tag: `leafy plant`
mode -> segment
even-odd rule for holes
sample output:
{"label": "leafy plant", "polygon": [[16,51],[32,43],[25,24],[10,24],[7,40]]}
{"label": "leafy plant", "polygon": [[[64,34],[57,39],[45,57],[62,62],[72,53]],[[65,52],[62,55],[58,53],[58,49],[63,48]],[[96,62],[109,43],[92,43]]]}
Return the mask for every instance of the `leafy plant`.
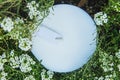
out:
{"label": "leafy plant", "polygon": [[[120,78],[120,26],[120,1],[118,0],[107,0],[99,1],[97,0],[94,2],[91,1],[91,4],[94,5],[93,9],[92,10],[89,6],[87,2],[86,4],[86,8],[91,10],[87,10],[95,20],[97,27],[97,42],[98,40],[97,48],[94,54],[88,62],[87,64],[86,64],[81,68],[75,71],[68,73],[53,73],[52,71],[48,71],[44,69],[44,68],[40,63],[34,56],[30,51],[31,45],[31,36],[34,31],[37,27],[49,13],[49,7],[50,7],[54,4],[54,0],[4,0],[0,0],[0,79],[3,80],[28,80],[32,79],[33,80],[62,80],[119,80]],[[33,11],[32,8],[37,8]]]}
{"label": "leafy plant", "polygon": [[42,79],[40,75],[40,72],[41,74],[43,68],[38,60],[34,57],[30,51],[31,47],[31,37],[34,31],[37,27],[42,21],[49,13],[49,7],[53,7],[52,6],[54,2],[53,0],[32,0],[0,0],[0,80],[30,80],[30,79],[34,80],[38,80]]}

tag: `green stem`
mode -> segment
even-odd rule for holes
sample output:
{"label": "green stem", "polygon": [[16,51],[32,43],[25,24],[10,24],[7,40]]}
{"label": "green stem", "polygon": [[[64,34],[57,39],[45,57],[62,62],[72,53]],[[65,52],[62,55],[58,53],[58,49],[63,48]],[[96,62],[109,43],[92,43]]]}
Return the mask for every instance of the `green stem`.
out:
{"label": "green stem", "polygon": [[16,73],[20,74],[24,77],[26,76],[26,74],[20,71],[13,68],[8,65],[4,65],[11,70],[11,71],[16,72],[15,75]]}
{"label": "green stem", "polygon": [[18,15],[9,11],[0,11],[0,14],[5,14],[3,13],[11,14],[13,16]]}
{"label": "green stem", "polygon": [[0,5],[5,5],[3,4],[9,3],[15,0],[7,0],[2,2],[1,1]]}
{"label": "green stem", "polygon": [[19,0],[18,5],[19,5],[17,9],[17,14],[19,14],[20,9],[22,1],[23,0]]}
{"label": "green stem", "polygon": [[0,51],[3,50],[1,51],[6,51],[4,48],[0,47]]}
{"label": "green stem", "polygon": [[9,46],[6,40],[4,38],[3,41],[4,41],[6,45],[8,50],[9,50]]}

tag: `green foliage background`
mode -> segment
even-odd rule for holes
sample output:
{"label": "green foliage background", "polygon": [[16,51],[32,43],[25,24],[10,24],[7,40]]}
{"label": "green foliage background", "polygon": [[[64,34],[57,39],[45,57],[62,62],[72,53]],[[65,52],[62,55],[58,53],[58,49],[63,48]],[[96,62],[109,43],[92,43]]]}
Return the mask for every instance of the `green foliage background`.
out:
{"label": "green foliage background", "polygon": [[[94,80],[95,77],[99,77],[104,76],[111,74],[113,73],[111,72],[104,72],[104,71],[101,66],[103,62],[99,61],[105,57],[109,62],[109,56],[113,55],[111,56],[113,56],[112,62],[114,63],[114,72],[116,73],[116,77],[109,80],[119,80],[120,78],[120,72],[118,71],[117,64],[120,63],[120,61],[116,58],[115,53],[119,51],[120,47],[120,12],[117,12],[114,8],[110,7],[120,1],[118,0],[108,0],[108,2],[106,3],[102,2],[104,3],[94,5],[94,9],[97,5],[99,7],[99,11],[105,12],[108,16],[108,23],[103,25],[104,26],[97,26],[97,31],[98,35],[97,36],[97,40],[98,42],[96,51],[87,64],[86,64],[81,68],[73,72],[67,73],[55,73],[53,79],[54,80]],[[25,54],[23,53],[28,54],[36,61],[36,65],[33,66],[33,70],[29,73],[23,73],[18,70],[11,68],[7,62],[5,65],[5,71],[8,72],[9,79],[7,80],[23,80],[24,77],[33,73],[34,71],[34,78],[35,76],[36,80],[40,80],[41,78],[40,74],[42,69],[44,68],[40,63],[34,56],[30,51],[26,52],[22,51],[17,47],[14,47],[18,45],[19,44],[15,41],[8,38],[10,37],[6,35],[8,34],[4,32],[3,31],[0,27],[0,54],[2,54],[4,52],[8,53],[11,51],[9,50],[15,49],[16,51],[16,55]],[[1,21],[4,17],[9,16],[13,18],[14,18],[17,16],[27,19],[28,22],[25,22],[28,24],[33,22],[35,21],[31,21],[28,17],[27,12],[26,6],[25,8],[27,2],[32,1],[30,0],[0,0],[0,19]],[[37,0],[35,1],[39,2],[40,6],[39,10],[44,12],[44,16],[43,20],[49,13],[49,12],[48,8],[53,5],[54,1],[52,0]],[[98,10],[94,11],[95,9],[92,11],[88,11],[92,17],[97,11]],[[105,56],[104,54],[105,52],[108,56]],[[89,9],[88,5],[87,8],[88,9]],[[25,34],[24,36],[26,36]]]}

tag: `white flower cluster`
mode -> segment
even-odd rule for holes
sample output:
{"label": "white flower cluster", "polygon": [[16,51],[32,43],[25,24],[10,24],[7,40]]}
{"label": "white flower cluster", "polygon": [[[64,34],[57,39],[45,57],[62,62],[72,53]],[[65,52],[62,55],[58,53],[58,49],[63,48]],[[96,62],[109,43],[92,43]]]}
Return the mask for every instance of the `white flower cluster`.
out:
{"label": "white flower cluster", "polygon": [[6,58],[6,54],[4,52],[1,57],[0,55],[0,71],[4,70],[4,66],[3,68],[4,64],[5,63],[7,62],[7,59],[4,58]]}
{"label": "white flower cluster", "polygon": [[116,56],[119,60],[120,58],[120,49],[119,51],[115,53]]}
{"label": "white flower cluster", "polygon": [[31,2],[27,4],[27,8],[29,9],[29,13],[28,14],[31,20],[32,19],[35,17],[39,16],[40,15],[40,11],[36,9],[39,7],[39,4],[34,1],[31,1]]}
{"label": "white flower cluster", "polygon": [[[43,69],[41,73],[41,76],[42,80],[51,80],[53,78],[54,72],[50,71],[45,72],[47,71],[44,69]],[[47,74],[48,77],[46,77],[46,72]]]}
{"label": "white flower cluster", "polygon": [[102,75],[101,77],[97,78],[99,77],[95,77],[94,80],[104,80],[104,77]]}
{"label": "white flower cluster", "polygon": [[115,3],[111,6],[115,11],[120,12],[120,2],[117,2]]}
{"label": "white flower cluster", "polygon": [[25,72],[30,72],[32,70],[31,65],[34,65],[35,63],[35,62],[30,56],[26,54],[23,54],[19,57],[20,61],[20,69],[21,71],[27,73]]}
{"label": "white flower cluster", "polygon": [[107,14],[102,12],[99,12],[94,15],[94,20],[97,25],[103,25],[103,24],[108,22]]}
{"label": "white flower cluster", "polygon": [[10,60],[10,65],[14,68],[20,68],[21,71],[27,73],[25,72],[30,72],[32,69],[31,65],[34,65],[35,63],[35,62],[29,55],[25,54],[23,54],[19,56],[15,56],[14,54],[15,54],[13,50],[10,52],[10,58],[9,62]]}
{"label": "white flower cluster", "polygon": [[9,32],[11,39],[17,40],[20,39],[21,36],[19,36],[23,33],[21,31],[23,26],[21,25],[24,25],[24,21],[23,18],[17,17],[14,21],[14,29],[10,34]]}
{"label": "white flower cluster", "polygon": [[108,72],[111,71],[111,73],[114,69],[113,66],[114,68],[113,56],[111,55],[106,54],[108,53],[102,52],[101,52],[99,61],[102,62],[101,67],[103,68],[104,72]]}
{"label": "white flower cluster", "polygon": [[[116,56],[119,60],[120,62],[120,50],[114,54],[116,55]],[[120,64],[117,65],[117,66],[120,72]]]}
{"label": "white flower cluster", "polygon": [[0,57],[0,73],[1,71],[0,76],[0,80],[8,80],[6,79],[7,73],[4,72],[4,66],[3,68],[5,62],[6,63],[7,62],[6,55],[4,52]]}
{"label": "white flower cluster", "polygon": [[19,68],[20,62],[19,61],[19,57],[14,55],[14,51],[13,49],[10,53],[10,58],[9,62],[10,60],[10,65],[14,68]]}
{"label": "white flower cluster", "polygon": [[[102,69],[103,69],[105,73],[106,73],[108,74],[100,77],[95,77],[94,80],[114,80],[116,78],[117,74],[114,68],[115,64],[114,65],[113,59],[114,57],[113,56],[106,53],[101,50],[100,50],[99,54],[100,58],[99,57],[99,62],[103,64],[100,65]],[[109,71],[109,75],[108,73]]]}
{"label": "white flower cluster", "polygon": [[30,75],[23,80],[35,80],[35,78],[31,75]]}
{"label": "white flower cluster", "polygon": [[27,38],[21,38],[19,41],[19,48],[24,51],[29,51],[27,50],[31,49],[32,42]]}
{"label": "white flower cluster", "polygon": [[14,68],[18,68],[20,63],[19,64],[19,60],[18,56],[14,56],[16,57],[11,57],[10,60],[10,65]]}
{"label": "white flower cluster", "polygon": [[0,75],[0,80],[7,80],[6,77],[8,74],[9,73],[5,73],[3,70]]}
{"label": "white flower cluster", "polygon": [[10,32],[14,27],[14,23],[11,18],[7,17],[5,18],[4,18],[1,24],[1,28],[2,27],[4,31],[6,31]]}
{"label": "white flower cluster", "polygon": [[116,77],[116,73],[115,75],[109,74],[111,75],[106,75],[104,80],[112,80]]}
{"label": "white flower cluster", "polygon": [[99,77],[95,77],[94,80],[114,80],[115,76],[116,78],[116,73],[112,73],[114,74],[106,75],[104,78],[103,76]]}
{"label": "white flower cluster", "polygon": [[117,65],[117,66],[120,72],[120,64]]}
{"label": "white flower cluster", "polygon": [[20,37],[20,32],[18,31],[16,31],[10,35],[11,39],[13,39],[18,40]]}

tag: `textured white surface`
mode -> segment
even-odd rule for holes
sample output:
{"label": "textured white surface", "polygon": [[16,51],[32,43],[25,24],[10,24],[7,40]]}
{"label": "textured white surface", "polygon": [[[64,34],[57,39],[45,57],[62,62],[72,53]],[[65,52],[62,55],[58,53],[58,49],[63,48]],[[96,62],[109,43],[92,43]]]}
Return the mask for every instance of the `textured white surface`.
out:
{"label": "textured white surface", "polygon": [[[41,64],[48,69],[57,72],[68,72],[73,71],[83,66],[87,62],[94,52],[96,48],[96,28],[95,24],[91,18],[86,12],[79,8],[71,5],[61,4],[62,5],[57,5],[53,6],[53,8],[54,9],[50,8],[51,11],[48,17],[45,18],[45,19],[39,27],[39,30],[34,33],[32,40],[32,45],[33,43],[32,50],[33,53],[39,61],[42,60]],[[46,26],[49,28],[45,28],[45,31],[40,32],[41,27],[45,27]],[[54,37],[61,37],[59,40],[59,38],[57,39]],[[46,36],[44,37],[40,37],[42,36]],[[40,35],[41,33],[41,36]]]}

